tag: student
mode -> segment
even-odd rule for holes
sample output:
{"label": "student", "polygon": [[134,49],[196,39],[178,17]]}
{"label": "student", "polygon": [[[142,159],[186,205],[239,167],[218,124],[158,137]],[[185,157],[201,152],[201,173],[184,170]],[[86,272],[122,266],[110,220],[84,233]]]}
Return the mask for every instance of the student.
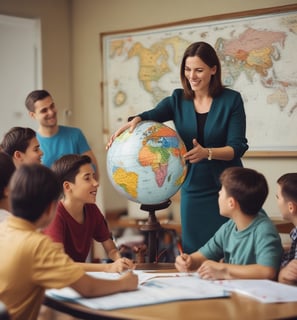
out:
{"label": "student", "polygon": [[15,170],[15,166],[10,156],[3,152],[0,152],[0,222],[6,219],[10,214],[8,197],[9,193],[8,186],[10,179]]}
{"label": "student", "polygon": [[[53,221],[43,232],[50,236],[55,242],[59,242],[63,244],[66,252],[74,261],[82,263],[82,267],[88,271],[102,271],[121,272],[126,269],[130,269],[134,268],[133,262],[129,259],[121,256],[112,239],[105,219],[95,202],[97,191],[99,185],[95,177],[94,169],[91,164],[91,159],[86,155],[69,154],[63,156],[53,164],[52,169],[57,175],[63,188],[63,198],[59,203],[57,209],[57,213]],[[99,242],[101,242],[109,258],[115,262],[109,264],[105,264],[85,263],[87,257],[90,250],[93,239]]]}
{"label": "student", "polygon": [[49,167],[58,159],[63,155],[68,154],[86,154],[91,158],[95,171],[96,178],[99,179],[99,173],[97,160],[84,135],[80,129],[67,126],[58,125],[57,114],[57,109],[53,99],[49,92],[45,90],[35,90],[29,93],[25,101],[25,104],[30,116],[34,119],[38,121],[39,125],[37,132],[37,138],[44,153],[42,160],[43,164]]}
{"label": "student", "polygon": [[267,215],[260,210],[268,194],[268,186],[265,177],[252,169],[236,167],[232,167],[224,170],[220,177],[222,186],[219,192],[219,199],[218,201],[221,215],[228,217],[230,220],[224,224],[206,244],[197,251],[191,254],[182,254],[176,257],[176,261],[175,265],[178,270],[183,272],[192,271],[197,271],[201,278],[206,279],[268,279],[275,280],[279,269],[282,253],[282,246],[280,237],[275,227]]}
{"label": "student", "polygon": [[279,282],[280,282],[292,285],[297,285],[297,172],[293,173],[287,173],[281,176],[277,181],[277,192],[276,196],[279,209],[283,218],[288,221],[294,224],[294,227],[290,233],[292,241],[290,249],[283,254],[281,265],[281,269],[278,278]]}
{"label": "student", "polygon": [[17,127],[13,127],[5,134],[1,143],[1,147],[3,151],[12,157],[14,163],[17,168],[22,164],[41,163],[41,159],[43,155],[43,153],[41,149],[38,141],[36,137],[36,133],[33,129],[29,128]]}
{"label": "student", "polygon": [[1,259],[0,268],[0,300],[4,302],[8,309],[12,320],[31,320],[36,319],[41,305],[43,301],[45,289],[69,286],[85,297],[91,297],[102,296],[124,291],[131,291],[136,289],[138,284],[138,277],[131,272],[127,272],[117,280],[109,280],[97,279],[90,276],[65,253],[62,246],[55,243],[48,237],[38,231],[46,226],[55,216],[57,202],[60,195],[60,188],[56,175],[48,168],[40,164],[22,165],[13,175],[10,182],[10,203],[13,215],[0,224],[0,255],[6,259]]}

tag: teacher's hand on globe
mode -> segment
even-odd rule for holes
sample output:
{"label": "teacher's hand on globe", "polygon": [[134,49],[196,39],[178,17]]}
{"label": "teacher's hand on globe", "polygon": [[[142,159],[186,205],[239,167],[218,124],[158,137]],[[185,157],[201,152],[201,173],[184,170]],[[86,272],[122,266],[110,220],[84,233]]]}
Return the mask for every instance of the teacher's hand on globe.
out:
{"label": "teacher's hand on globe", "polygon": [[142,121],[141,117],[137,116],[135,117],[133,117],[132,120],[129,121],[115,132],[111,137],[106,146],[106,150],[108,150],[111,146],[116,137],[118,136],[127,129],[130,128],[129,131],[130,133],[133,132],[137,124]]}
{"label": "teacher's hand on globe", "polygon": [[[185,179],[187,171],[187,166],[184,155],[187,151],[184,143],[176,131],[165,124],[152,121],[139,121],[140,118],[131,120],[125,131],[118,136],[114,135],[114,140],[108,149],[106,163],[108,176],[112,184],[118,192],[130,200],[141,204],[150,205],[154,205],[161,204],[168,201],[179,189],[182,185]],[[137,122],[134,131],[131,126]]]}

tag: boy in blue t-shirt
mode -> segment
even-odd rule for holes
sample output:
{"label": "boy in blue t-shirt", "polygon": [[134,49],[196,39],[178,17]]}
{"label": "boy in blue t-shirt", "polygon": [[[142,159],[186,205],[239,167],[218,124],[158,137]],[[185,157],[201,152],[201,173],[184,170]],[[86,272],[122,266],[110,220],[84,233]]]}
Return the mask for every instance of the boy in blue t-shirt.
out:
{"label": "boy in blue t-shirt", "polygon": [[283,250],[280,237],[275,227],[269,218],[261,208],[268,194],[268,186],[265,177],[260,173],[252,169],[237,167],[232,167],[225,170],[221,175],[220,180],[222,185],[219,195],[220,215],[230,218],[230,220],[224,224],[206,244],[197,251],[189,255],[184,253],[176,257],[175,267],[181,272],[196,271],[202,279],[266,279],[275,280],[279,269]]}

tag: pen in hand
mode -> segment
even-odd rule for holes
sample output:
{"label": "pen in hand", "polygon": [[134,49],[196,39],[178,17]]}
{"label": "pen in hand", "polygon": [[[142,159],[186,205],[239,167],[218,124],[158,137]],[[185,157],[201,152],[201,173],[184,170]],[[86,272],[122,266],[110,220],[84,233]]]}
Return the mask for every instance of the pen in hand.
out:
{"label": "pen in hand", "polygon": [[177,242],[177,247],[179,252],[182,259],[185,260],[186,258],[186,257],[183,252],[182,246],[180,241]]}
{"label": "pen in hand", "polygon": [[175,266],[179,271],[180,272],[184,272],[189,275],[190,257],[189,255],[183,252],[183,249],[180,241],[177,241],[177,247],[180,254],[180,258],[179,262],[177,258]]}

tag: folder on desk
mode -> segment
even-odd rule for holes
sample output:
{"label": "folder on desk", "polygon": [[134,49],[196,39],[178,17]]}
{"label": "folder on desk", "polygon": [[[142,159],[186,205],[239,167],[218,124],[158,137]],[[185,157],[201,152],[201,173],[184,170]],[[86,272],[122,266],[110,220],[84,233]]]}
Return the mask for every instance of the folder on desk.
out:
{"label": "folder on desk", "polygon": [[[222,286],[218,286],[207,280],[202,280],[197,276],[185,274],[173,273],[168,274],[162,273],[152,273],[138,272],[140,284],[137,291],[119,293],[97,298],[83,298],[75,291],[70,288],[56,289],[47,290],[47,295],[56,299],[72,301],[93,309],[112,310],[123,308],[134,307],[168,302],[182,300],[191,300],[230,297],[230,293]],[[101,272],[91,274],[94,276],[109,279],[114,279],[120,275]]]}

